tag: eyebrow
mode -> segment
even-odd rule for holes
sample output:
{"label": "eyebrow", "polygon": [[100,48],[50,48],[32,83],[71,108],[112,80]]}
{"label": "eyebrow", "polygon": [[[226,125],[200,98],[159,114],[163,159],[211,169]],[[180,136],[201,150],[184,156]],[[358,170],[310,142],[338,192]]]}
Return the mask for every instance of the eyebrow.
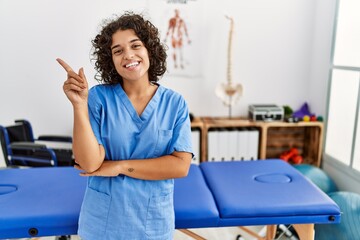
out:
{"label": "eyebrow", "polygon": [[[132,40],[131,39],[130,43],[137,42],[137,41],[141,41],[141,40],[137,38]],[[115,48],[122,46],[119,44],[112,46],[111,49],[112,50]]]}

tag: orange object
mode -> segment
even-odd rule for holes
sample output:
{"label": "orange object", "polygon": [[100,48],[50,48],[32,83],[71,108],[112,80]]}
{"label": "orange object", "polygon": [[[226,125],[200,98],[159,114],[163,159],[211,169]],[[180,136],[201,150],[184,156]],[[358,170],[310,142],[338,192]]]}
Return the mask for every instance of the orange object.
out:
{"label": "orange object", "polygon": [[303,159],[301,155],[296,155],[292,156],[290,160],[291,160],[292,163],[297,164],[301,164],[303,161]]}
{"label": "orange object", "polygon": [[294,148],[289,149],[291,150],[285,152],[280,155],[280,159],[281,159],[287,162],[294,156],[298,155],[299,153],[298,149]]}

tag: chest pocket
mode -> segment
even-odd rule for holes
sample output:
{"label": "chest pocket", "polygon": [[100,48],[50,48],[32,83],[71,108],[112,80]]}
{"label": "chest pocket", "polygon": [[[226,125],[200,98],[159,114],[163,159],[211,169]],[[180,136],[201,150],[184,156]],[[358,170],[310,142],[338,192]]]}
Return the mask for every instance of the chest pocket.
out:
{"label": "chest pocket", "polygon": [[154,152],[154,157],[159,157],[163,155],[169,154],[169,148],[172,140],[173,132],[172,130],[163,130],[159,129],[157,133],[158,134]]}

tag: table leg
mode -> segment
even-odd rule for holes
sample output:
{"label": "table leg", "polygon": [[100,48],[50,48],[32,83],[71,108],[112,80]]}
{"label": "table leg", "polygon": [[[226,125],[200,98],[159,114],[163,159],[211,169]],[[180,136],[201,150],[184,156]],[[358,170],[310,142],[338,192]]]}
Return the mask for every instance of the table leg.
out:
{"label": "table leg", "polygon": [[187,235],[191,237],[196,240],[206,240],[206,239],[191,231],[187,229],[176,229]]}
{"label": "table leg", "polygon": [[276,233],[277,225],[267,225],[266,237],[264,238],[267,240],[273,240],[275,237]]}
{"label": "table leg", "polygon": [[314,240],[314,224],[294,224],[293,226],[297,233],[300,239],[301,240]]}
{"label": "table leg", "polygon": [[247,228],[248,227],[239,226],[240,230],[241,229],[248,234],[254,237],[258,240],[264,240],[266,239],[262,237],[255,232]]}

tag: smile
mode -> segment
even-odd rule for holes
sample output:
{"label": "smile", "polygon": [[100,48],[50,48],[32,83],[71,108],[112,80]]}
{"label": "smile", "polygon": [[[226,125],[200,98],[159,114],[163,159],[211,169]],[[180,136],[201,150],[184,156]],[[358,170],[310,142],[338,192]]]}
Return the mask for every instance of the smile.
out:
{"label": "smile", "polygon": [[130,63],[124,66],[127,68],[134,67],[140,64],[138,63],[140,62],[134,62]]}

